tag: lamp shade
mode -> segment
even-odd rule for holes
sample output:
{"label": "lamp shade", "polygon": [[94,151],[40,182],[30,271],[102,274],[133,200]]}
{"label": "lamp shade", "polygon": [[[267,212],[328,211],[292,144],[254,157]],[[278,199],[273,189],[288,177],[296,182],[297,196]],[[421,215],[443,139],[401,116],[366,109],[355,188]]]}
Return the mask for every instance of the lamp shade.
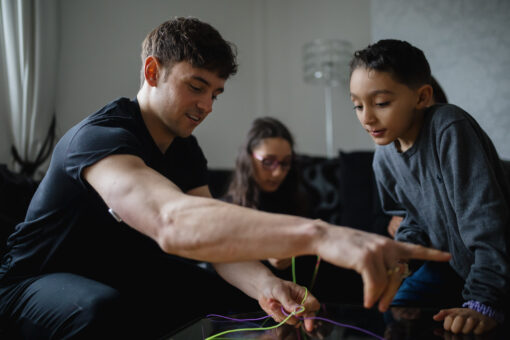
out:
{"label": "lamp shade", "polygon": [[306,43],[303,47],[304,75],[304,79],[306,83],[322,85],[334,87],[342,84],[346,84],[349,72],[349,62],[352,57],[352,44],[347,41],[336,39],[316,39]]}

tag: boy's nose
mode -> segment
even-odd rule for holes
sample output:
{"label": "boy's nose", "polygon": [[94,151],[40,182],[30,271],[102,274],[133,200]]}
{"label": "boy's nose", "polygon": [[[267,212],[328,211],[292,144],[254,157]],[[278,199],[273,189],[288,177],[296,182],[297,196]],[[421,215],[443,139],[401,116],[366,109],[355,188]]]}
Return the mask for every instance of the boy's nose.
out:
{"label": "boy's nose", "polygon": [[374,122],[375,121],[375,117],[372,111],[372,110],[365,108],[361,114],[361,123],[365,125],[368,125]]}

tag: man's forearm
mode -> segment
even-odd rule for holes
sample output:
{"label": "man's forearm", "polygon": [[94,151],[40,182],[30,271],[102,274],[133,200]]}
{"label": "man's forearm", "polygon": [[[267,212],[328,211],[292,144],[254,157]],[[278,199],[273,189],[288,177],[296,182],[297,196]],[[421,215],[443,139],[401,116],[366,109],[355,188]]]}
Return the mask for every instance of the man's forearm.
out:
{"label": "man's forearm", "polygon": [[171,212],[167,214],[168,218],[158,241],[164,251],[185,257],[212,262],[219,262],[230,261],[234,258],[238,261],[260,260],[271,257],[280,258],[316,253],[315,240],[319,239],[326,227],[326,223],[293,216],[266,213],[226,203],[212,199],[192,197],[186,197],[170,207]]}
{"label": "man's forearm", "polygon": [[270,271],[270,270],[261,263],[257,261],[252,261],[248,262],[222,263],[213,264],[218,274],[224,279],[232,285],[236,287],[252,298],[258,300],[262,292],[259,290],[263,287],[272,287],[271,283],[268,286],[267,282],[277,280],[277,279]]}

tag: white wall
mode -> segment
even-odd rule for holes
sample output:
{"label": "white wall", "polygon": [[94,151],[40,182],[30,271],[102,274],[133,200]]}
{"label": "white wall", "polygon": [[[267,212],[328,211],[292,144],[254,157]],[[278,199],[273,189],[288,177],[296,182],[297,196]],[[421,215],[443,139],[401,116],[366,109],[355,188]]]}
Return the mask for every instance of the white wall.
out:
{"label": "white wall", "polygon": [[[504,110],[510,106],[510,69],[506,64],[510,58],[510,36],[506,32],[509,27],[510,2],[494,0],[481,3],[476,0],[424,1],[412,0],[316,0],[171,0],[60,0],[60,48],[57,96],[57,135],[61,135],[73,125],[108,102],[121,96],[134,97],[139,87],[140,45],[146,34],[161,22],[175,16],[196,16],[216,27],[224,37],[238,46],[240,68],[237,75],[227,82],[226,91],[215,105],[213,114],[195,131],[212,168],[232,168],[236,154],[252,119],[264,115],[273,115],[287,124],[294,134],[299,152],[321,155],[325,154],[324,92],[322,87],[303,82],[302,45],[316,38],[349,39],[357,50],[385,36],[409,40],[424,50],[438,79],[452,102],[458,103],[472,113],[493,139],[502,156],[510,159],[510,134],[505,132],[510,126],[510,116]],[[371,140],[359,126],[345,88],[335,88],[333,101],[335,142],[335,149],[354,150],[374,148]],[[6,118],[0,126],[0,163],[10,162]]]}
{"label": "white wall", "polygon": [[[301,45],[314,38],[349,38],[357,48],[364,46],[370,42],[369,0],[355,1],[322,0],[311,2],[304,0],[175,0],[171,1],[103,0],[62,0],[60,4],[61,26],[61,51],[57,95],[58,132],[60,136],[75,123],[119,96],[134,97],[139,87],[140,46],[145,35],[161,22],[175,16],[194,16],[214,25],[226,39],[235,43],[238,48],[239,73],[226,83],[226,92],[220,96],[211,115],[195,132],[209,161],[210,168],[232,168],[236,153],[252,120],[257,116],[273,115],[285,122],[295,135],[298,151],[314,154],[325,154],[324,127],[324,101],[323,88],[303,83]],[[338,88],[335,93],[333,105],[337,148],[371,148],[372,144],[359,127],[351,109],[346,90]]]}
{"label": "white wall", "polygon": [[372,37],[374,41],[384,38],[394,38],[406,40],[423,50],[431,65],[432,71],[445,91],[449,101],[460,106],[473,115],[492,139],[502,158],[510,159],[510,115],[508,111],[510,107],[510,2],[503,0],[480,1],[476,0],[430,0],[426,1],[414,0],[386,0],[384,1],[372,1]]}

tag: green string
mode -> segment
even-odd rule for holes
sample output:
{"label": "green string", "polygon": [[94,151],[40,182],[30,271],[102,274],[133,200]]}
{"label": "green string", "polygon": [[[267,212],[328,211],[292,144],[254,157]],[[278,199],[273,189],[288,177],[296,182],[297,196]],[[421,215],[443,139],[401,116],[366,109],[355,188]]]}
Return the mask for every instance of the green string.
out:
{"label": "green string", "polygon": [[292,257],[292,273],[293,283],[296,283],[297,282],[296,279],[295,266],[296,268],[295,263],[295,257]]}
{"label": "green string", "polygon": [[[220,336],[231,333],[235,332],[248,331],[262,331],[274,329],[279,327],[284,324],[292,317],[297,314],[304,312],[305,308],[303,305],[307,297],[308,293],[308,289],[305,287],[305,295],[302,301],[299,309],[291,313],[282,321],[276,325],[266,327],[262,327],[268,319],[265,320],[261,327],[257,328],[246,328],[231,330],[224,331],[209,337],[204,340],[216,339]],[[320,256],[317,256],[317,261],[312,278],[310,285],[310,290],[313,288],[317,275],[320,263]],[[297,284],[296,279],[296,275],[295,268],[296,266],[295,261],[295,257],[292,257],[292,273],[293,283]]]}
{"label": "green string", "polygon": [[314,271],[309,288],[309,289],[311,292],[314,286],[315,282],[318,272],[320,264],[321,259],[319,255],[317,255],[317,261],[315,266]]}
{"label": "green string", "polygon": [[298,309],[289,314],[285,319],[276,325],[266,327],[258,328],[246,328],[230,330],[224,331],[216,334],[205,339],[206,340],[214,339],[222,335],[223,335],[235,332],[248,331],[262,331],[274,329],[279,327],[284,324],[292,317],[297,314],[301,313],[305,311],[305,307],[303,305],[305,300],[306,300],[308,293],[308,291],[305,286],[305,295]]}

